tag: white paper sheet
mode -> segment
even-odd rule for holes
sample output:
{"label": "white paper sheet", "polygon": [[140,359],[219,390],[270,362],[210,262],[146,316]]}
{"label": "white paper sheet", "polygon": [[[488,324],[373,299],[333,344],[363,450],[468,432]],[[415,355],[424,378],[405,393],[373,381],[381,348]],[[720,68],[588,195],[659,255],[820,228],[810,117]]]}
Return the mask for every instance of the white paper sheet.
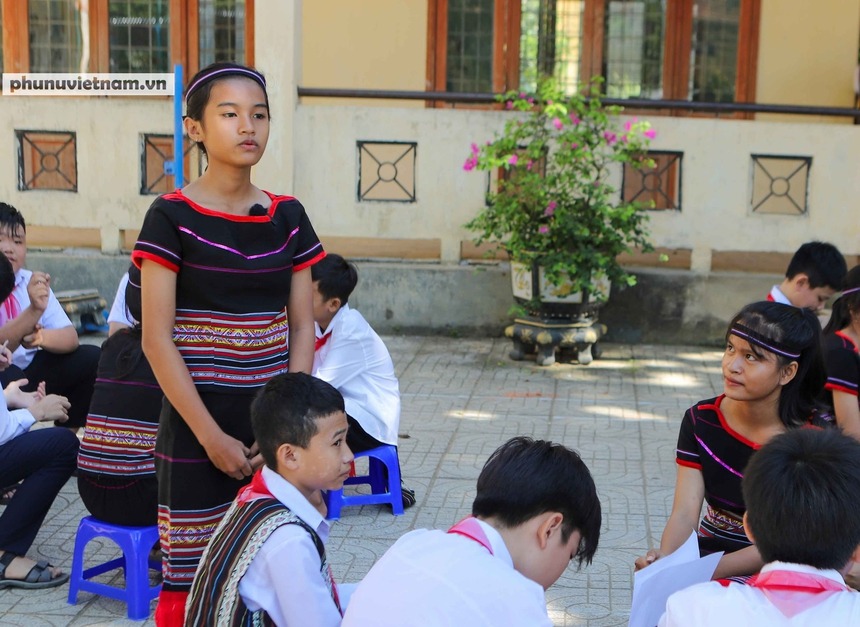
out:
{"label": "white paper sheet", "polygon": [[675,592],[695,584],[705,582],[710,580],[723,553],[715,553],[700,559],[696,533],[694,531],[686,542],[673,553],[656,561],[647,567],[634,573],[634,583],[633,596],[629,627],[655,627],[664,611],[668,597]]}

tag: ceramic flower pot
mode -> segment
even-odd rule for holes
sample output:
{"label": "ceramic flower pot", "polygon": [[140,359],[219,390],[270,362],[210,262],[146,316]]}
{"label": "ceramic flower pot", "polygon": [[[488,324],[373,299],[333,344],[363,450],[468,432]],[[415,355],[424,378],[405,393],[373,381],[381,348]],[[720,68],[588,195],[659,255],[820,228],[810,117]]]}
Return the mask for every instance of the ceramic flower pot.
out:
{"label": "ceramic flower pot", "polygon": [[524,306],[530,315],[546,319],[575,321],[596,319],[597,311],[609,298],[611,283],[605,276],[592,278],[591,292],[574,291],[569,283],[563,283],[558,286],[551,284],[546,278],[544,269],[535,261],[530,265],[518,262],[511,262],[511,275],[513,296],[518,303]]}

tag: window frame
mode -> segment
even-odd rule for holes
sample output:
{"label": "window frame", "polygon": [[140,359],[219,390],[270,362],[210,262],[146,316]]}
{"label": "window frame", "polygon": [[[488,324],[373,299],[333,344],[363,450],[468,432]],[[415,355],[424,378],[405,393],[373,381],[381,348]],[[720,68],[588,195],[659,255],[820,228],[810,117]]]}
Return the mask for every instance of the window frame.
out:
{"label": "window frame", "polygon": [[[664,39],[663,68],[663,100],[685,100],[691,67],[689,62],[692,44],[692,0],[667,0],[666,17],[667,33]],[[521,0],[495,0],[494,28],[493,81],[494,94],[519,88],[519,69]],[[734,103],[755,102],[761,0],[740,0],[737,60]],[[447,18],[448,0],[428,0],[427,87],[429,91],[446,92],[447,46]],[[585,0],[579,69],[581,78],[602,75],[603,66],[606,0]]]}
{"label": "window frame", "polygon": [[[199,0],[169,0],[170,27],[169,42],[170,73],[174,64],[182,64],[187,78],[199,71]],[[2,28],[3,66],[0,71],[15,73],[29,72],[30,61],[29,46],[29,0],[0,0],[0,9],[3,13]],[[90,51],[89,73],[110,73],[109,14],[109,0],[89,0]],[[254,65],[254,0],[245,0],[245,57],[247,65]]]}

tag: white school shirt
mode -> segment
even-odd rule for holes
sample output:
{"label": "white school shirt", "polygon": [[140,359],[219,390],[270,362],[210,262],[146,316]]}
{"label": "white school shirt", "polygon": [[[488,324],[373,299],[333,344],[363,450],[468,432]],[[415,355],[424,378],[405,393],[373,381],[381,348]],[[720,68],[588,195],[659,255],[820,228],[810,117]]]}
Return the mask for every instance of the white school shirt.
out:
{"label": "white school shirt", "polygon": [[359,312],[345,304],[335,315],[323,333],[315,322],[316,337],[320,340],[328,336],[325,342],[315,353],[312,374],[334,386],[344,397],[346,413],[357,421],[368,434],[380,442],[396,446],[399,426],[401,405],[398,382],[390,355],[384,343]]}
{"label": "white school shirt", "polygon": [[[49,298],[47,306],[39,321],[43,329],[58,329],[72,326],[72,323],[54,294],[53,290],[49,288]],[[31,305],[27,289],[28,284],[32,275],[32,271],[22,268],[16,274],[16,281],[12,294],[17,300],[20,314]],[[38,349],[28,349],[21,345],[14,351],[12,363],[23,370],[30,365]]]}
{"label": "white school shirt", "polygon": [[126,306],[126,301],[125,294],[129,279],[128,271],[123,276],[119,284],[108,318],[108,323],[118,323],[133,327],[136,322],[130,314]]}
{"label": "white school shirt", "polygon": [[[239,582],[238,592],[250,611],[264,609],[278,627],[338,627],[342,619],[320,570],[320,557],[311,537],[305,529],[295,524],[287,524],[276,529],[264,543]],[[264,467],[262,471],[264,482],[273,496],[317,532],[324,544],[327,540],[331,526],[313,505],[291,484],[270,468]]]}
{"label": "white school shirt", "polygon": [[[670,596],[667,602],[666,610],[659,623],[659,627],[677,627],[694,625],[698,627],[721,627],[728,625],[735,627],[822,627],[834,625],[860,625],[860,593],[850,590],[829,593],[826,599],[789,618],[769,601],[762,590],[748,585],[733,583],[726,587],[717,582],[707,582],[689,587]],[[784,570],[817,575],[844,585],[843,577],[836,570],[819,570],[809,566],[779,562],[772,562],[761,568],[762,573],[774,570]]]}
{"label": "white school shirt", "polygon": [[419,529],[402,536],[371,569],[353,593],[343,621],[343,627],[547,627],[553,625],[547,614],[544,588],[514,569],[511,556],[498,532],[484,521],[478,521],[491,544],[493,553],[471,538],[438,530]]}
{"label": "white school shirt", "polygon": [[0,447],[28,431],[36,421],[33,415],[26,409],[9,410],[3,393],[0,390]]}
{"label": "white school shirt", "polygon": [[791,305],[793,306],[789,299],[787,298],[777,285],[774,285],[771,290],[769,295],[771,299],[775,302],[787,305]]}

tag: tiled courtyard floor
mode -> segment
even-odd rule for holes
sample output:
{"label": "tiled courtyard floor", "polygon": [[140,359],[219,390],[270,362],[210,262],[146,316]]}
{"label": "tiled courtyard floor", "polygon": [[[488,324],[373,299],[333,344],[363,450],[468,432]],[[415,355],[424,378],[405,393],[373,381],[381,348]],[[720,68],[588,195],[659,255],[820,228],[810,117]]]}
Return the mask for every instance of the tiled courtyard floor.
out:
{"label": "tiled courtyard floor", "polygon": [[[572,566],[547,593],[550,615],[556,626],[626,626],[631,601],[632,561],[649,547],[649,539],[658,540],[671,505],[675,475],[674,448],[683,411],[694,402],[721,392],[718,350],[678,346],[606,345],[602,357],[586,367],[568,363],[539,368],[532,361],[514,362],[508,359],[509,342],[503,339],[456,339],[433,337],[385,337],[400,378],[403,401],[400,452],[405,482],[416,490],[419,502],[400,517],[393,517],[387,507],[346,508],[328,544],[329,559],[338,581],[357,581],[401,534],[419,527],[446,528],[469,513],[476,477],[489,454],[509,437],[522,434],[561,442],[578,450],[595,477],[603,507],[603,531],[594,563],[578,572]],[[0,590],[0,625],[42,626],[142,624],[125,620],[125,607],[117,601],[82,593],[76,606],[66,604],[67,586],[43,591]],[[85,513],[72,480],[64,487],[39,534],[31,555],[48,558],[65,569],[70,567],[76,524]],[[107,544],[98,549],[100,557],[110,558],[117,551]]]}

